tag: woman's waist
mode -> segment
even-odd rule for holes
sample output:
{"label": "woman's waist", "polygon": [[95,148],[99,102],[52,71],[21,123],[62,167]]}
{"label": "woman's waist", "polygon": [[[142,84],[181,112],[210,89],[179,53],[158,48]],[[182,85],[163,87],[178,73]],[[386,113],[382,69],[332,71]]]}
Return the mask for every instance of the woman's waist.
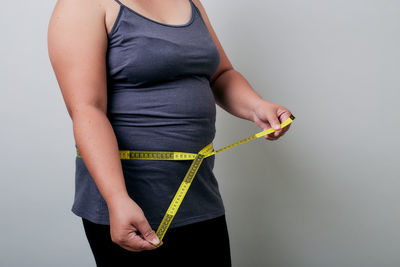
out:
{"label": "woman's waist", "polygon": [[118,144],[120,150],[132,150],[155,151],[171,151],[197,153],[199,151],[214,140],[215,134],[215,125],[212,124],[207,127],[201,127],[198,125],[174,125],[152,126],[145,127],[113,125],[114,133],[115,133]]}

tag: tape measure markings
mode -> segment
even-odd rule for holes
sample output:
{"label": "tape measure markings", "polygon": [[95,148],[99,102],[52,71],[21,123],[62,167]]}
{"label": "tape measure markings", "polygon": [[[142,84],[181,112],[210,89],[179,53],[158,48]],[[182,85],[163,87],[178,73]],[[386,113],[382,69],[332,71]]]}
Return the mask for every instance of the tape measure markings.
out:
{"label": "tape measure markings", "polygon": [[[193,160],[193,161],[186,174],[168,208],[156,232],[156,234],[161,241],[170,225],[180,206],[194,178],[202,163],[203,159],[242,144],[261,137],[276,131],[275,129],[271,128],[263,131],[238,141],[224,147],[215,151],[213,148],[213,143],[211,143],[206,146],[197,153],[162,151],[144,151],[120,150],[120,158],[123,159],[157,160]],[[292,115],[281,124],[281,129],[291,123],[296,118]],[[78,157],[81,157],[79,150],[76,149]],[[158,244],[152,244],[156,246]]]}
{"label": "tape measure markings", "polygon": [[204,155],[198,154],[196,158],[193,161],[181,184],[169,206],[166,213],[159,226],[156,232],[156,234],[161,242],[173,219],[177,212],[197,172],[204,158]]}

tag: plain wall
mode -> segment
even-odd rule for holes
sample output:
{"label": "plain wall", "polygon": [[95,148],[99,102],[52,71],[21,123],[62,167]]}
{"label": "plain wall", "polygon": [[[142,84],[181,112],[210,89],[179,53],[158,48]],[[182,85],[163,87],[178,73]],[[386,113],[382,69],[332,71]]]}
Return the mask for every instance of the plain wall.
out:
{"label": "plain wall", "polygon": [[[202,0],[203,4],[225,50],[233,65],[265,99],[286,106],[296,117],[289,132],[278,140],[272,142],[261,138],[217,155],[215,169],[226,208],[231,243],[233,266],[312,267],[400,267],[400,194],[399,155],[400,113],[398,103],[400,96],[400,2],[392,0],[345,0],[221,1]],[[3,1],[0,16],[2,31],[0,47],[1,106],[0,233],[0,266],[96,266],[79,218],[70,211],[74,190],[74,162],[75,154],[71,120],[68,115],[48,57],[47,46],[47,27],[55,1]],[[256,124],[234,117],[218,107],[215,147],[219,148],[260,131]]]}

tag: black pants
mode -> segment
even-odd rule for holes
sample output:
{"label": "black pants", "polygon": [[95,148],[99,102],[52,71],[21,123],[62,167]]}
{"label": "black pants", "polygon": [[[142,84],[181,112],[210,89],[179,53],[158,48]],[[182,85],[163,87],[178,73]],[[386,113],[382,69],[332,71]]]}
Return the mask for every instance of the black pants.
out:
{"label": "black pants", "polygon": [[153,266],[171,266],[178,267],[197,266],[208,267],[206,266],[231,267],[231,262],[230,247],[226,221],[225,216],[221,216],[216,218],[179,227],[168,229],[163,239],[163,245],[154,250],[137,252],[129,251],[112,242],[110,234],[110,229],[109,225],[102,225],[93,223],[83,218],[82,219],[85,232],[98,267]]}

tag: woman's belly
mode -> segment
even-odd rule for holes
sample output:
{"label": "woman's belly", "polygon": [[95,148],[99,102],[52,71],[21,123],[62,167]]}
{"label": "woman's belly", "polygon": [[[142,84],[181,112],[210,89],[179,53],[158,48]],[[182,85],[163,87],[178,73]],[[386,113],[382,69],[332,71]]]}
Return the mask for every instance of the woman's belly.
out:
{"label": "woman's belly", "polygon": [[216,107],[214,98],[208,81],[205,77],[191,76],[180,79],[153,85],[142,88],[123,88],[113,89],[108,95],[108,117],[113,127],[121,150],[146,150],[196,152],[214,140],[215,134]]}

